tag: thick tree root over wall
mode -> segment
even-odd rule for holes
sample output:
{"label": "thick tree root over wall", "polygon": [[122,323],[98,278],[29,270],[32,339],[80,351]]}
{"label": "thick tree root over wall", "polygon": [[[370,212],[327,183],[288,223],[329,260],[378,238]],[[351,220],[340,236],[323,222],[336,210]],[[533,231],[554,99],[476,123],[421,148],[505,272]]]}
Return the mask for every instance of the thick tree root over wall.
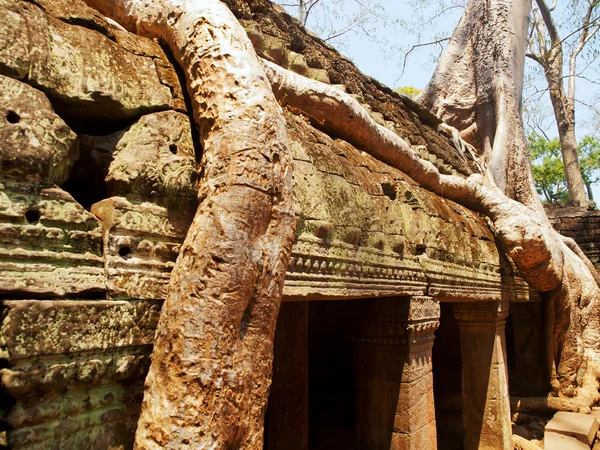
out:
{"label": "thick tree root over wall", "polygon": [[440,174],[432,164],[419,158],[409,145],[399,136],[375,122],[353,98],[330,86],[302,77],[263,60],[266,73],[280,102],[308,116],[317,124],[388,164],[401,170],[427,189],[485,215],[491,219],[494,232],[503,249],[514,261],[521,275],[535,288],[543,292],[547,306],[547,334],[548,364],[554,393],[575,399],[550,398],[544,400],[561,408],[578,410],[593,403],[597,395],[600,354],[600,291],[597,281],[597,275],[590,262],[574,243],[558,234],[538,210],[506,197],[485,174],[476,174],[466,178]]}
{"label": "thick tree root over wall", "polygon": [[549,225],[540,212],[506,197],[485,174],[475,174],[466,179],[442,174],[428,161],[421,160],[402,138],[375,123],[355,100],[331,87],[294,74],[263,60],[262,67],[245,33],[231,12],[219,0],[86,0],[90,4],[134,32],[158,39],[167,44],[186,75],[195,120],[203,147],[200,204],[172,274],[168,295],[161,314],[136,437],[136,448],[229,448],[262,449],[263,419],[271,376],[273,336],[294,232],[291,161],[283,115],[276,100],[311,117],[318,124],[406,174],[431,191],[488,216],[500,245],[516,264],[522,276],[538,290],[545,291],[549,308],[548,361],[556,393],[581,400],[588,394],[574,391],[583,379],[596,380],[600,340],[599,287],[586,264]]}
{"label": "thick tree root over wall", "polygon": [[295,227],[293,211],[291,153],[288,147],[285,120],[246,33],[226,6],[218,0],[88,0],[90,4],[136,33],[156,38],[167,44],[186,75],[194,116],[203,149],[199,207],[175,265],[157,331],[135,443],[136,448],[263,449],[263,420],[271,377],[274,333]]}

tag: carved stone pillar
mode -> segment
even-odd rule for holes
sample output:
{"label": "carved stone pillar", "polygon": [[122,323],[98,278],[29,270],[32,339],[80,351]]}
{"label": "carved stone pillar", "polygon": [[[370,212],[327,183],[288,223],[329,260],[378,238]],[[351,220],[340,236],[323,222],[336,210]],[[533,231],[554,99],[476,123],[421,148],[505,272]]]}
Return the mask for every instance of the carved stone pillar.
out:
{"label": "carved stone pillar", "polygon": [[459,325],[462,361],[462,384],[464,439],[464,450],[502,449],[509,450],[513,448],[511,428],[506,357],[505,320],[508,314],[508,302],[478,302],[474,303],[454,303],[454,313]]}
{"label": "carved stone pillar", "polygon": [[365,301],[368,309],[362,310],[358,330],[353,336],[356,385],[356,449],[390,449],[400,450],[417,449],[437,449],[433,387],[432,363],[431,354],[435,330],[439,324],[439,303],[428,296],[407,298],[390,298]]}

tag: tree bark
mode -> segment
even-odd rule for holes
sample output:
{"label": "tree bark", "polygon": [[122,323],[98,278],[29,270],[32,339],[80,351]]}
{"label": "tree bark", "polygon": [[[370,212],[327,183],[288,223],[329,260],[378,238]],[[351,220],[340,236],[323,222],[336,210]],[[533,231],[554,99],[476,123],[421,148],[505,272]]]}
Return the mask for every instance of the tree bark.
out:
{"label": "tree bark", "polygon": [[[430,83],[417,99],[446,119],[468,139],[481,149],[481,155],[491,180],[509,197],[529,207],[546,236],[555,235],[548,240],[542,239],[536,244],[548,248],[562,264],[561,270],[550,275],[559,282],[552,288],[537,283],[527,273],[533,266],[520,265],[514,251],[504,243],[503,248],[515,261],[521,274],[539,290],[547,292],[544,296],[546,300],[548,363],[554,391],[569,396],[576,395],[575,388],[580,384],[582,369],[588,366],[591,370],[598,365],[599,344],[595,337],[600,332],[599,315],[600,290],[586,258],[574,253],[564,242],[557,247],[555,241],[558,234],[551,229],[535,190],[520,111],[527,25],[530,6],[529,0],[491,1],[469,0],[463,16],[438,66]],[[497,234],[512,233],[519,229],[518,224],[510,225],[505,229],[491,215]],[[460,81],[464,77],[470,81],[468,85]],[[531,249],[523,248],[525,254]]]}
{"label": "tree bark", "polygon": [[203,150],[199,207],[181,250],[173,272],[157,330],[151,366],[147,379],[141,415],[136,435],[136,448],[161,448],[262,449],[263,419],[271,377],[274,329],[282,295],[283,283],[294,235],[291,159],[283,116],[245,32],[225,5],[217,0],[162,0],[158,1],[128,0],[117,1],[89,0],[90,4],[137,33],[156,38],[167,44],[185,73]]}
{"label": "tree bark", "polygon": [[[546,48],[545,38],[540,41],[540,54],[533,59],[543,67],[547,82],[551,101],[557,125],[566,180],[569,200],[583,206],[587,205],[587,201],[578,156],[578,148],[575,131],[574,86],[575,58],[581,49],[575,51],[571,58],[571,69],[569,96],[565,92],[563,81],[563,52],[562,41],[551,16],[551,12],[544,0],[536,0],[540,10],[542,18],[550,37],[549,48]],[[542,33],[543,29],[537,32]],[[587,12],[591,14],[591,9]]]}
{"label": "tree bark", "polygon": [[531,3],[527,0],[491,1],[470,0],[456,29],[438,64],[431,81],[415,99],[428,107],[450,125],[456,128],[464,139],[478,149],[482,160],[495,184],[508,196],[541,211],[542,207],[533,185],[526,140],[523,127],[513,125],[521,123],[521,101],[528,18]]}
{"label": "tree bark", "polygon": [[575,114],[573,102],[567,96],[564,90],[562,72],[562,63],[563,59],[562,46],[560,42],[553,46],[547,54],[541,59],[548,85],[550,97],[558,129],[562,157],[569,196],[569,200],[581,206],[588,205],[578,157],[578,147],[575,132]]}

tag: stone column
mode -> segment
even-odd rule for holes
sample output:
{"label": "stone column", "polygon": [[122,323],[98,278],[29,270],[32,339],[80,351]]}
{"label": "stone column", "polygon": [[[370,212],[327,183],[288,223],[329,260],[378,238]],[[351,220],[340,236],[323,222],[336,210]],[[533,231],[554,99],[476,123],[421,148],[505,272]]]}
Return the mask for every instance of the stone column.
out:
{"label": "stone column", "polygon": [[362,311],[358,333],[353,334],[356,386],[356,449],[361,450],[400,450],[437,449],[431,354],[435,330],[439,324],[439,302],[427,297],[378,299],[370,301],[369,310]]}
{"label": "stone column", "polygon": [[265,432],[264,449],[269,450],[308,450],[308,316],[309,306],[308,302],[282,303],[277,322],[274,343],[273,377],[271,386],[265,423]]}
{"label": "stone column", "polygon": [[505,321],[508,314],[508,302],[454,303],[454,313],[459,324],[462,362],[462,388],[464,435],[464,450],[512,450],[513,446],[512,439],[506,358]]}

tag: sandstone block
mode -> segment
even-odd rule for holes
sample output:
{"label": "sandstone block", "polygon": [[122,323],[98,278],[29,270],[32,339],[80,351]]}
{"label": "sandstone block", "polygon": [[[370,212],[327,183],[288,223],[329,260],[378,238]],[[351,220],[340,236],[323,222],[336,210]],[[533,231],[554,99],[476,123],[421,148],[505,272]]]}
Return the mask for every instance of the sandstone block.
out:
{"label": "sandstone block", "polygon": [[586,444],[591,445],[600,426],[593,415],[584,414],[569,412],[565,412],[561,411],[556,413],[552,419],[547,424],[545,429],[547,434],[551,432],[573,437]]}
{"label": "sandstone block", "polygon": [[[85,26],[77,26],[56,18],[31,3],[8,2],[0,5],[0,14],[11,17],[8,28],[0,30],[0,42],[7,42],[11,44],[0,49],[0,73],[20,78],[37,87],[50,97],[57,111],[72,116],[108,118],[115,120],[131,118],[147,112],[169,109],[175,106],[170,87],[162,83],[157,73],[156,59],[161,59],[162,54],[155,57],[141,56],[128,51],[103,34],[96,32],[95,28],[110,33],[97,14],[93,16],[84,12],[85,19],[72,21]],[[14,27],[17,36],[23,35],[23,40],[8,35]],[[63,14],[53,6],[52,12],[59,16]],[[43,2],[49,6],[53,2]],[[94,29],[87,28],[91,23]]]}
{"label": "sandstone block", "polygon": [[12,364],[16,365],[22,360],[30,358],[38,358],[50,355],[70,354],[132,347],[153,345],[154,333],[160,313],[160,302],[146,301],[129,302],[76,300],[62,301],[8,300],[3,303],[4,313],[0,336],[6,352],[3,356]]}
{"label": "sandstone block", "polygon": [[61,184],[66,181],[74,162],[79,157],[79,143],[76,135],[54,111],[50,101],[43,93],[20,81],[0,75],[0,173],[2,178],[28,183],[46,185]]}
{"label": "sandstone block", "polygon": [[546,431],[544,438],[544,450],[589,450],[590,446],[573,437],[558,433],[554,432],[550,432]]}
{"label": "sandstone block", "polygon": [[83,208],[66,192],[58,188],[41,189],[34,186],[3,181],[0,185],[0,294],[11,298],[36,297],[55,298],[68,296],[99,294],[104,292],[104,276],[101,240],[101,226],[97,218]]}
{"label": "sandstone block", "polygon": [[111,194],[124,196],[138,200],[153,200],[159,203],[171,202],[184,209],[182,202],[194,209],[197,190],[197,166],[189,119],[186,115],[173,111],[166,111],[157,113],[144,115],[123,134],[119,137],[113,153],[106,180],[111,187]]}
{"label": "sandstone block", "polygon": [[310,68],[308,68],[307,74],[306,76],[310,78],[314,79],[323,83],[330,84],[330,80],[326,70],[322,69]]}
{"label": "sandstone block", "polygon": [[288,55],[288,69],[301,75],[305,75],[308,71],[308,67],[306,59],[303,55],[290,51]]}
{"label": "sandstone block", "polygon": [[111,197],[93,205],[92,210],[102,221],[103,233],[106,286],[109,298],[164,299],[170,275],[195,210],[182,208],[181,210],[168,209],[149,202],[139,203],[132,203],[121,197]]}

